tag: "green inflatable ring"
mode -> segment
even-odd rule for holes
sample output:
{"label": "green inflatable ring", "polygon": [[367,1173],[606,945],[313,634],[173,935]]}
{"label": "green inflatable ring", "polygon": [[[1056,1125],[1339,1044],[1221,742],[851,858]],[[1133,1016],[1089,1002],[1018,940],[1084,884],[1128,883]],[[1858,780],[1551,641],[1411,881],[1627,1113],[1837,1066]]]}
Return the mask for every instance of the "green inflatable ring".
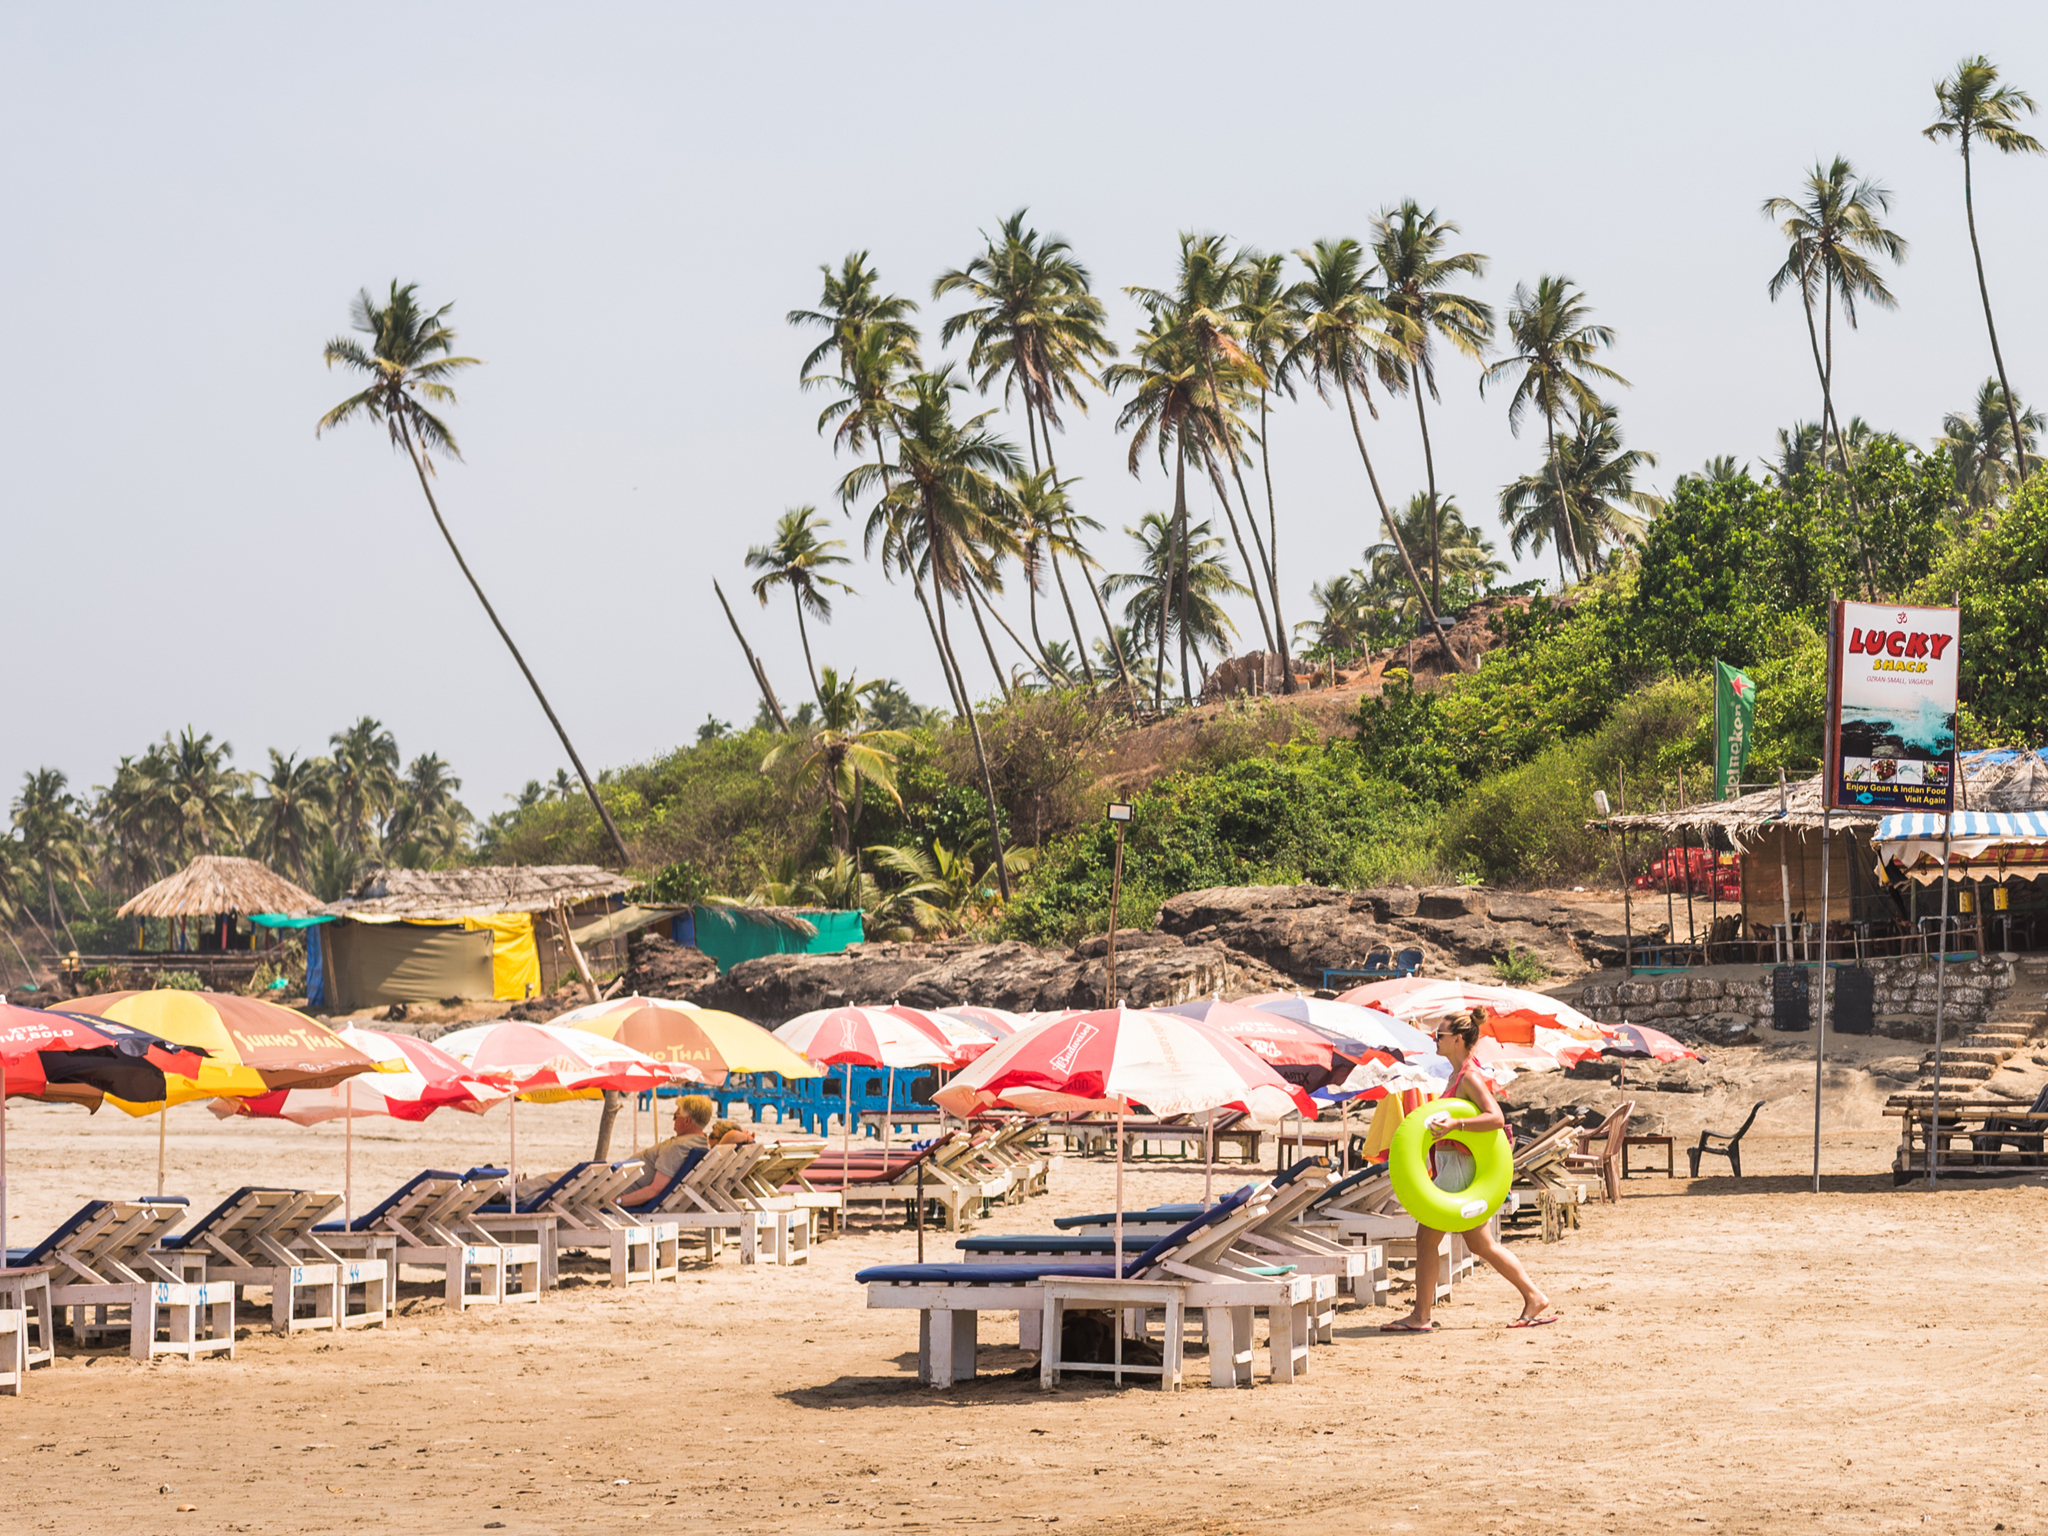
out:
{"label": "green inflatable ring", "polygon": [[1473,1132],[1452,1131],[1441,1140],[1457,1142],[1468,1150],[1476,1166],[1469,1186],[1456,1192],[1443,1190],[1430,1178],[1428,1162],[1432,1140],[1427,1123],[1432,1117],[1446,1113],[1459,1120],[1475,1117],[1481,1112],[1465,1099],[1451,1098],[1429,1100],[1402,1120],[1391,1140],[1388,1168],[1394,1191],[1403,1209],[1425,1227],[1442,1232],[1462,1232],[1482,1226],[1500,1207],[1507,1197],[1513,1178],[1513,1152],[1503,1132],[1496,1130]]}

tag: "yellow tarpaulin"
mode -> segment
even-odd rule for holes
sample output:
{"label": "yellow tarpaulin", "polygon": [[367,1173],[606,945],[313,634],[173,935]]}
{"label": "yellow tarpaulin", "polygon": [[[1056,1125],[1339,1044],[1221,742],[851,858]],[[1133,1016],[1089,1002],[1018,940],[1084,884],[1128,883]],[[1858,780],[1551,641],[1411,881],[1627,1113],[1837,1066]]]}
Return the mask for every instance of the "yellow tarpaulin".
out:
{"label": "yellow tarpaulin", "polygon": [[464,929],[489,931],[492,936],[492,955],[493,997],[498,1000],[520,1001],[541,991],[541,974],[532,918],[528,914],[502,913],[486,918],[466,917],[462,920]]}

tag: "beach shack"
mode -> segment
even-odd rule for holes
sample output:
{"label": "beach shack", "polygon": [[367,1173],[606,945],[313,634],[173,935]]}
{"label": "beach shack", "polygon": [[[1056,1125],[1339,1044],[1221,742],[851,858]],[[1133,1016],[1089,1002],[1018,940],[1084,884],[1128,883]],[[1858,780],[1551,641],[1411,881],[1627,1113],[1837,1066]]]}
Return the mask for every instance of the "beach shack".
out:
{"label": "beach shack", "polygon": [[[117,917],[136,921],[135,951],[122,955],[88,955],[77,957],[79,966],[106,964],[141,970],[180,969],[194,971],[211,984],[226,979],[243,979],[255,969],[261,951],[278,943],[274,929],[243,925],[257,914],[278,913],[295,917],[320,909],[320,899],[254,859],[203,854],[178,871],[147,887],[117,908]],[[165,948],[152,951],[147,948],[148,919],[165,923]]]}
{"label": "beach shack", "polygon": [[[626,924],[615,920],[634,881],[595,865],[483,866],[444,870],[379,869],[349,897],[318,910],[324,921],[308,930],[308,1004],[337,1014],[392,1003],[493,999],[515,1001],[551,992],[577,973],[569,941],[574,937],[586,963],[597,973],[624,968]],[[656,921],[666,914],[649,913],[644,920]]]}

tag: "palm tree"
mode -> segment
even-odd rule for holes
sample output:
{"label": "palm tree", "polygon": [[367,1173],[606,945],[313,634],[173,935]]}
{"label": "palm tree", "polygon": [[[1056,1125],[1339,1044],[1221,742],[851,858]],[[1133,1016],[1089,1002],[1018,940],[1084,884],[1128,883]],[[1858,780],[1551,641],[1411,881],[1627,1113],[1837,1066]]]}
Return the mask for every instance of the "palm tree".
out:
{"label": "palm tree", "polygon": [[[2008,421],[2017,415],[2017,407],[2007,377],[1993,318],[1975,221],[1970,150],[1973,137],[2002,153],[2042,153],[2043,145],[2017,128],[2019,116],[2034,114],[2035,104],[2026,92],[1997,84],[1999,71],[1983,54],[1961,61],[1951,77],[1935,85],[1940,117],[1922,132],[1929,140],[1956,139],[1963,163],[1966,216],[1981,299]],[[2017,450],[2018,477],[2023,481],[2028,473],[2024,443]]]}
{"label": "palm tree", "polygon": [[[1176,286],[1172,292],[1142,287],[1125,288],[1155,321],[1175,327],[1199,364],[1206,397],[1188,423],[1202,428],[1198,443],[1202,464],[1223,503],[1234,543],[1248,570],[1264,575],[1264,545],[1245,489],[1240,466],[1245,429],[1238,413],[1250,385],[1263,381],[1261,370],[1241,343],[1241,299],[1261,257],[1250,251],[1229,252],[1224,236],[1182,233]],[[1259,553],[1246,546],[1228,490],[1221,481],[1218,450],[1230,469]],[[1266,649],[1278,650],[1263,598],[1264,579],[1251,588]]]}
{"label": "palm tree", "polygon": [[[1494,577],[1506,573],[1508,566],[1494,557],[1493,546],[1465,521],[1453,496],[1433,497],[1425,492],[1412,496],[1405,511],[1395,519],[1407,548],[1427,558],[1433,571],[1447,572],[1455,586],[1462,584],[1467,601],[1490,584]],[[1362,554],[1377,584],[1383,588],[1397,587],[1398,548],[1392,542],[1368,545]],[[1440,587],[1432,591],[1432,600],[1440,596]]]}
{"label": "palm tree", "polygon": [[233,748],[225,741],[216,746],[210,733],[196,734],[189,725],[175,741],[167,735],[163,744],[162,778],[167,802],[178,820],[178,849],[182,858],[194,850],[205,855],[214,852],[214,834],[220,834],[226,847],[238,841],[246,777],[226,767]]}
{"label": "palm tree", "polygon": [[[1764,216],[1778,221],[1788,246],[1788,256],[1767,285],[1773,299],[1792,286],[1800,292],[1815,364],[1823,392],[1823,430],[1835,434],[1839,456],[1846,461],[1839,420],[1832,401],[1832,314],[1838,293],[1847,323],[1854,329],[1858,298],[1888,309],[1897,306],[1877,267],[1876,257],[1902,262],[1908,243],[1879,221],[1890,205],[1890,192],[1878,183],[1857,176],[1848,160],[1838,156],[1828,165],[1815,164],[1797,198],[1772,197],[1761,206]],[[1817,290],[1823,313],[1821,330],[1816,332],[1814,311]]]}
{"label": "palm tree", "polygon": [[1010,873],[1024,873],[1036,859],[1036,849],[1016,848],[978,870],[969,851],[956,852],[935,841],[929,855],[918,849],[876,844],[867,850],[878,870],[907,882],[884,896],[875,915],[885,932],[898,930],[904,938],[918,932],[951,932],[967,926],[974,914],[990,906],[989,880],[992,874],[1006,892]]}
{"label": "palm tree", "polygon": [[905,730],[917,728],[935,728],[943,724],[946,718],[944,711],[932,706],[921,706],[915,703],[901,683],[893,680],[876,680],[866,698],[866,717],[878,728]]}
{"label": "palm tree", "polygon": [[[871,490],[879,493],[867,521],[865,541],[870,552],[879,544],[884,565],[910,571],[922,601],[922,577],[933,583],[934,639],[970,728],[987,799],[993,847],[1000,853],[1002,842],[995,793],[979,723],[959,668],[946,617],[947,598],[963,598],[971,585],[991,580],[995,558],[1014,552],[996,510],[1006,493],[1005,485],[1023,470],[1015,447],[986,428],[992,410],[960,422],[953,419],[952,395],[961,389],[948,366],[910,379],[910,402],[896,423],[897,461],[892,465],[857,465],[842,479],[841,498],[848,506]],[[1005,900],[1010,893],[998,859]]]}
{"label": "palm tree", "polygon": [[1383,493],[1363,438],[1354,391],[1377,419],[1370,391],[1374,378],[1389,388],[1397,379],[1409,346],[1410,323],[1387,306],[1369,281],[1371,267],[1364,249],[1355,239],[1323,240],[1296,254],[1308,269],[1308,276],[1289,292],[1301,325],[1301,338],[1287,359],[1287,368],[1304,370],[1321,398],[1329,402],[1333,386],[1344,401],[1355,441],[1381,515],[1452,671],[1466,670],[1436,622],[1436,612]]}
{"label": "palm tree", "polygon": [[2015,444],[2002,381],[1994,376],[1983,381],[1971,412],[1945,414],[1939,447],[1947,451],[1956,465],[1957,487],[1971,508],[1981,511],[1992,504],[2003,491],[2018,484],[2021,477],[2016,469],[2044,424],[2041,414],[2029,407],[2021,412],[2019,442]]}
{"label": "palm tree", "polygon": [[463,783],[438,754],[425,754],[413,759],[400,783],[396,803],[383,838],[386,852],[404,867],[424,867],[456,861],[464,848],[474,817],[456,797]]}
{"label": "palm tree", "polygon": [[1355,569],[1311,586],[1311,598],[1319,610],[1319,618],[1304,621],[1297,628],[1313,633],[1312,658],[1319,660],[1344,660],[1364,655],[1393,637],[1395,612],[1381,601],[1385,588],[1363,572]]}
{"label": "palm tree", "polygon": [[331,803],[338,842],[363,856],[378,842],[378,830],[400,793],[399,768],[401,757],[395,738],[379,721],[365,715],[343,731],[331,735]]}
{"label": "palm tree", "polygon": [[835,552],[845,547],[842,541],[818,537],[827,524],[812,505],[787,510],[777,521],[774,538],[767,544],[749,549],[745,565],[765,573],[752,584],[752,592],[765,608],[776,585],[788,586],[795,606],[799,631],[815,695],[822,699],[805,623],[806,610],[824,622],[830,622],[832,607],[826,589],[835,588],[850,595],[855,591],[848,584],[825,573],[827,568],[851,564],[851,560]]}
{"label": "palm tree", "polygon": [[331,765],[323,758],[304,759],[270,748],[268,773],[255,776],[267,792],[256,804],[257,817],[252,851],[262,860],[302,881],[307,878],[313,852],[320,838],[329,830],[332,795]]}
{"label": "palm tree", "polygon": [[1103,582],[1106,593],[1131,592],[1124,611],[1132,629],[1142,636],[1159,636],[1169,628],[1178,633],[1182,658],[1193,648],[1195,662],[1206,678],[1208,669],[1200,651],[1205,641],[1219,657],[1226,655],[1235,627],[1221,604],[1225,597],[1245,593],[1229,567],[1221,538],[1213,536],[1209,522],[1198,523],[1179,536],[1183,547],[1176,549],[1176,523],[1164,513],[1146,513],[1138,527],[1126,529],[1141,548],[1141,571],[1113,575]]}
{"label": "palm tree", "polygon": [[1654,454],[1623,448],[1614,406],[1596,400],[1593,410],[1579,412],[1572,435],[1556,444],[1551,459],[1542,468],[1511,483],[1500,494],[1500,517],[1509,530],[1511,551],[1519,558],[1526,546],[1540,552],[1546,542],[1556,541],[1562,583],[1565,551],[1570,549],[1576,572],[1581,559],[1597,570],[1601,542],[1621,542],[1638,536],[1643,516],[1654,515],[1663,504],[1656,496],[1635,488],[1636,472],[1656,465]]}
{"label": "palm tree", "polygon": [[[1403,363],[1415,400],[1424,451],[1428,496],[1433,507],[1438,493],[1423,394],[1439,401],[1434,364],[1434,343],[1439,338],[1474,361],[1481,361],[1495,329],[1492,308],[1476,298],[1450,291],[1447,286],[1459,278],[1482,278],[1489,258],[1479,253],[1445,251],[1450,237],[1461,233],[1459,226],[1407,198],[1393,211],[1382,210],[1373,223],[1372,252],[1385,279],[1383,300],[1389,310],[1407,322]],[[1432,602],[1442,606],[1441,563],[1431,559]]]}
{"label": "palm tree", "polygon": [[804,360],[800,377],[806,381],[818,374],[828,358],[837,353],[841,377],[852,377],[851,357],[872,336],[879,336],[886,350],[906,355],[912,370],[918,365],[917,332],[907,317],[918,310],[915,301],[879,292],[879,275],[865,250],[847,254],[837,274],[827,265],[819,266],[824,278],[818,310],[791,310],[785,317],[787,324],[820,328],[826,333]]}
{"label": "palm tree", "polygon": [[462,572],[554,728],[623,864],[632,857],[557,715],[467,563],[438,508],[430,483],[431,451],[438,449],[459,460],[460,451],[446,423],[427,407],[454,405],[456,397],[447,380],[480,360],[452,353],[457,336],[446,320],[453,304],[428,312],[416,301],[416,284],[400,285],[394,278],[385,304],[380,307],[366,288],[350,307],[352,328],[372,339],[368,347],[350,337],[333,337],[323,351],[329,368],[339,363],[366,376],[371,382],[322,416],[315,435],[360,415],[385,424],[394,447],[402,447],[410,458],[436,524]]}
{"label": "palm tree", "polygon": [[25,774],[22,788],[12,806],[12,821],[19,834],[21,853],[43,876],[48,912],[53,924],[61,926],[74,951],[79,947],[56,896],[56,880],[61,876],[76,884],[85,878],[85,846],[87,831],[78,800],[69,792],[67,776],[60,770],[45,767]]}
{"label": "palm tree", "polygon": [[822,787],[832,814],[834,851],[843,858],[852,856],[852,834],[847,808],[865,783],[874,785],[900,807],[901,801],[895,782],[896,755],[910,745],[910,736],[901,730],[865,728],[865,702],[882,687],[879,680],[858,685],[851,675],[842,683],[835,669],[829,666],[823,670],[818,729],[801,742],[789,738],[777,743],[762,760],[761,771],[767,772],[788,753],[800,750],[804,755],[795,775],[799,784],[817,781]]}
{"label": "palm tree", "polygon": [[172,847],[175,816],[165,785],[165,756],[161,746],[152,746],[137,758],[122,757],[111,785],[98,787],[93,817],[102,834],[102,865],[117,885],[132,889],[165,877],[164,853]]}
{"label": "palm tree", "polygon": [[1280,647],[1283,693],[1295,692],[1278,572],[1277,512],[1270,467],[1270,398],[1275,392],[1294,393],[1287,361],[1301,336],[1301,325],[1284,281],[1285,255],[1273,253],[1247,256],[1235,308],[1243,348],[1258,371],[1259,422],[1257,436],[1268,511],[1265,578],[1273,601],[1274,626]]}
{"label": "palm tree", "polygon": [[1481,376],[1481,393],[1494,380],[1518,376],[1508,411],[1511,430],[1518,434],[1523,411],[1533,402],[1546,421],[1547,462],[1560,472],[1555,490],[1563,505],[1556,526],[1575,576],[1582,574],[1580,555],[1574,536],[1578,518],[1570,511],[1570,495],[1557,445],[1556,420],[1566,410],[1582,418],[1596,417],[1603,408],[1592,381],[1603,380],[1627,386],[1629,381],[1593,358],[1597,350],[1614,344],[1612,328],[1590,322],[1590,308],[1569,277],[1543,276],[1533,293],[1520,283],[1514,291],[1507,323],[1513,355],[1489,367]]}

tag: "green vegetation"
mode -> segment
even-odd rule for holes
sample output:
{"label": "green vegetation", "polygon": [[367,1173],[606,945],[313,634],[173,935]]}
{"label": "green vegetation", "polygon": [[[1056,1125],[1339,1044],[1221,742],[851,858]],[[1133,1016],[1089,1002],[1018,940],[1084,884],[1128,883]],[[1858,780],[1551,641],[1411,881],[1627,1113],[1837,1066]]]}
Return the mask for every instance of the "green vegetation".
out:
{"label": "green vegetation", "polygon": [[1518,986],[1530,986],[1539,983],[1549,975],[1549,969],[1536,954],[1528,950],[1516,951],[1511,944],[1506,955],[1495,959],[1491,965],[1496,977],[1507,984]]}

